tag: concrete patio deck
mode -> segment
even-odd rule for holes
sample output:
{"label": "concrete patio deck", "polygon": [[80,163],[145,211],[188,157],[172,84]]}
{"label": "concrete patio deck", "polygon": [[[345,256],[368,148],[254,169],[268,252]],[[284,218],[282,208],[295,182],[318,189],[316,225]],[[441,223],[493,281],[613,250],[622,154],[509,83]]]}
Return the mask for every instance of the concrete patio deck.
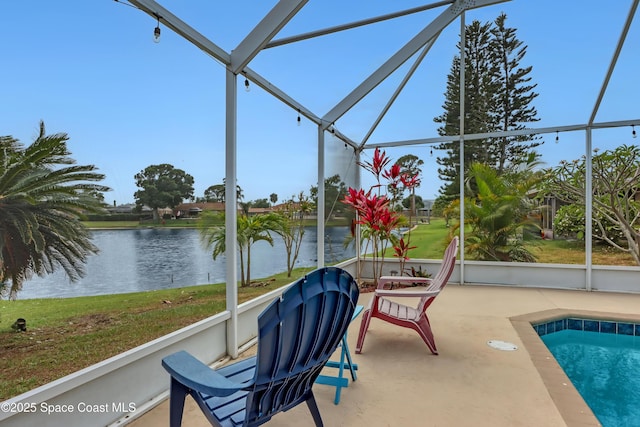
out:
{"label": "concrete patio deck", "polygon": [[[341,404],[333,405],[334,387],[315,385],[314,390],[325,426],[392,426],[510,426],[595,426],[599,424],[528,324],[531,315],[544,318],[555,315],[561,310],[599,312],[608,317],[640,320],[640,294],[628,294],[506,287],[455,285],[449,284],[428,311],[440,355],[432,355],[417,333],[373,319],[361,355],[353,354],[361,317],[354,321],[348,334],[354,362],[359,365],[358,380],[342,390]],[[300,405],[290,411],[276,415],[268,425],[272,427],[312,426],[313,422],[306,405]],[[154,427],[168,425],[168,401],[129,424],[135,427]],[[205,426],[209,424],[189,397],[183,426]],[[493,349],[486,343],[490,340],[504,340],[518,345],[517,351],[504,351]],[[360,304],[368,304],[371,294],[361,294]]]}

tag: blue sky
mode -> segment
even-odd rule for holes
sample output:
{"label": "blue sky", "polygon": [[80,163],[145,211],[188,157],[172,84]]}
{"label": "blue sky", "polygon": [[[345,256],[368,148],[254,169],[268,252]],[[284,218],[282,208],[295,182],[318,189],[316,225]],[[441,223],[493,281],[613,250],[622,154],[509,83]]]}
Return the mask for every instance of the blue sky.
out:
{"label": "blue sky", "polygon": [[[70,137],[69,146],[78,164],[95,164],[107,177],[104,183],[114,190],[106,195],[107,202],[131,203],[136,190],[133,175],[151,164],[170,163],[195,177],[195,195],[200,197],[208,186],[221,183],[224,176],[224,71],[221,65],[162,25],[161,43],[151,42],[155,21],[143,12],[111,0],[67,0],[63,2],[24,0],[0,3],[0,59],[0,135],[12,135],[27,145],[36,136],[39,120],[44,120],[49,133],[66,132]],[[540,96],[534,101],[541,119],[536,128],[586,123],[594,106],[632,0],[515,0],[468,12],[465,20],[491,21],[505,11],[508,25],[517,28],[517,36],[529,47],[522,66],[533,65],[531,76]],[[263,51],[249,66],[321,117],[443,10],[438,9],[400,19]],[[266,197],[275,192],[281,201],[316,184],[317,127],[304,119],[299,127],[296,123],[296,113],[256,87],[246,93],[240,78],[238,98],[238,180],[247,201]],[[442,114],[446,77],[456,50],[460,25],[458,19],[444,31],[368,143],[437,137],[434,117]],[[204,0],[165,0],[160,3],[225,50],[232,51],[276,1],[233,2]],[[288,36],[427,4],[417,0],[352,0],[312,0],[276,37]],[[630,120],[640,118],[640,86],[638,80],[640,41],[640,22],[634,22],[595,121]],[[336,123],[340,131],[360,142],[411,64],[411,60]],[[556,145],[555,135],[547,135],[541,152],[548,167],[563,159],[575,159],[584,153],[584,132],[561,133]],[[411,152],[425,161],[423,183],[417,194],[433,199],[438,189],[436,155],[430,157],[428,145],[386,150],[394,159]],[[344,173],[351,150],[345,150],[342,143],[327,137],[327,174]],[[601,149],[634,143],[630,128],[594,132],[594,146]]]}

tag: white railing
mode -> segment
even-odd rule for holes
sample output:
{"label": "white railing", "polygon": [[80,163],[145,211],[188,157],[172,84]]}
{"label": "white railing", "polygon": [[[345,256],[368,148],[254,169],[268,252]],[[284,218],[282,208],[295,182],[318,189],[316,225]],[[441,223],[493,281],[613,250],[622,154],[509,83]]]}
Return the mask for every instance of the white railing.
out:
{"label": "white railing", "polygon": [[[472,285],[502,285],[507,286],[586,290],[586,279],[588,272],[586,265],[538,263],[464,261],[464,272],[465,284]],[[640,267],[632,266],[614,266],[594,265],[591,269],[591,289],[598,291],[640,293]],[[420,267],[432,274],[438,271],[440,260],[411,259],[405,264],[405,269],[416,268]],[[385,260],[383,267],[383,275],[391,275],[399,270],[398,260]],[[366,279],[372,277],[372,261],[368,259],[362,259],[361,276]],[[460,283],[460,266],[458,261],[450,280],[451,283]],[[357,277],[355,262],[351,261],[346,268]]]}
{"label": "white railing", "polygon": [[[211,364],[225,357],[228,312],[223,312],[60,379],[6,401],[0,403],[0,426],[5,427],[23,427],[51,425],[77,426],[98,425],[123,425],[159,403],[168,395],[169,377],[161,366],[161,358],[178,350],[185,349],[204,362]],[[586,266],[575,265],[465,261],[465,278],[467,284],[570,289],[585,290]],[[594,266],[591,271],[592,290],[640,293],[640,267]],[[283,287],[238,306],[238,343],[251,343],[257,332],[257,317],[272,300],[281,294]],[[420,266],[433,274],[439,268],[440,260],[410,260],[405,267]],[[357,265],[354,259],[337,265],[357,277]],[[386,275],[398,270],[397,260],[387,260],[382,273]],[[362,263],[362,278],[371,277],[372,268],[371,261],[366,259]],[[453,284],[459,282],[461,266],[457,265],[450,279]]]}

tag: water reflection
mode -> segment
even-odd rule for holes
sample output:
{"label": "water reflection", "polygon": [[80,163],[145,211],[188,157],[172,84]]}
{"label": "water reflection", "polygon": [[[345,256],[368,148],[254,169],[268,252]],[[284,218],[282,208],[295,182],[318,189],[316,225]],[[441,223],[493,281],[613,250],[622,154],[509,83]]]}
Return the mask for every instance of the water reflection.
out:
{"label": "water reflection", "polygon": [[[19,299],[82,296],[131,292],[224,282],[226,265],[225,256],[220,256],[214,261],[211,256],[212,250],[205,249],[201,244],[198,229],[137,229],[133,230],[96,230],[92,232],[94,242],[100,249],[99,255],[90,257],[86,266],[87,275],[76,283],[71,283],[62,270],[42,278],[37,277],[25,283],[22,290],[18,295]],[[274,247],[261,240],[252,246],[251,278],[266,277],[286,270],[286,253],[284,244],[278,236],[274,236]],[[353,257],[355,253],[353,248],[344,249],[342,243],[349,231],[348,227],[331,227],[326,229],[325,244],[325,262],[331,263]],[[307,227],[296,267],[314,267],[317,261],[317,230],[313,227]]]}

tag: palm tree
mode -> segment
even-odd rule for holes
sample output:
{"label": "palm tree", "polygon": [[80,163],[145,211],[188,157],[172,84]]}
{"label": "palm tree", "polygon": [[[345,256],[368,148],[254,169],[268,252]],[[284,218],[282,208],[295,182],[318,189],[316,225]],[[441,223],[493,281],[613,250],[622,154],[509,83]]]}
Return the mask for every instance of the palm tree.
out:
{"label": "palm tree", "polygon": [[418,178],[422,172],[421,167],[425,162],[412,154],[401,156],[396,162],[396,164],[400,165],[401,173],[406,175],[406,179],[414,178],[413,185],[409,185],[408,188],[410,191],[410,216],[416,216],[416,202],[415,189],[420,186],[420,181]]}
{"label": "palm tree", "polygon": [[[256,242],[262,240],[266,241],[273,247],[273,239],[270,232],[280,227],[279,224],[281,220],[279,215],[275,214],[263,214],[252,216],[243,215],[237,217],[237,241],[240,258],[240,266],[241,286],[248,286],[251,282],[250,266],[251,258],[251,246]],[[204,213],[202,219],[200,226],[201,237],[204,244],[208,247],[213,246],[213,257],[214,261],[219,255],[226,253],[226,228],[221,226],[212,227],[211,224],[216,222],[220,215]],[[246,273],[245,270],[245,252],[246,254]]]}
{"label": "palm tree", "polygon": [[313,202],[300,191],[297,202],[291,199],[278,211],[274,213],[281,218],[272,222],[277,226],[273,231],[282,237],[287,255],[287,277],[291,277],[291,275],[298,257],[303,237],[305,233],[304,220],[305,216],[309,215],[313,208]]}
{"label": "palm tree", "polygon": [[525,161],[508,172],[499,175],[497,170],[484,163],[474,162],[469,169],[468,189],[471,193],[472,180],[476,193],[474,198],[465,198],[465,218],[471,229],[465,243],[468,251],[481,260],[535,262],[535,256],[525,249],[519,236],[524,226],[538,226],[528,215],[534,208],[529,195],[541,183],[543,175],[533,170],[539,164],[537,154],[531,153]]}
{"label": "palm tree", "polygon": [[30,146],[23,148],[19,141],[9,136],[0,137],[0,287],[8,287],[9,298],[15,299],[24,281],[36,274],[41,276],[62,267],[73,282],[84,275],[84,264],[89,255],[97,253],[98,249],[92,242],[89,232],[80,221],[83,214],[101,212],[103,207],[99,200],[91,195],[97,192],[110,191],[108,187],[92,183],[103,179],[104,175],[95,172],[95,165],[77,166],[71,157],[66,144],[68,137],[65,133],[46,135],[44,123],[40,121],[40,133]]}

